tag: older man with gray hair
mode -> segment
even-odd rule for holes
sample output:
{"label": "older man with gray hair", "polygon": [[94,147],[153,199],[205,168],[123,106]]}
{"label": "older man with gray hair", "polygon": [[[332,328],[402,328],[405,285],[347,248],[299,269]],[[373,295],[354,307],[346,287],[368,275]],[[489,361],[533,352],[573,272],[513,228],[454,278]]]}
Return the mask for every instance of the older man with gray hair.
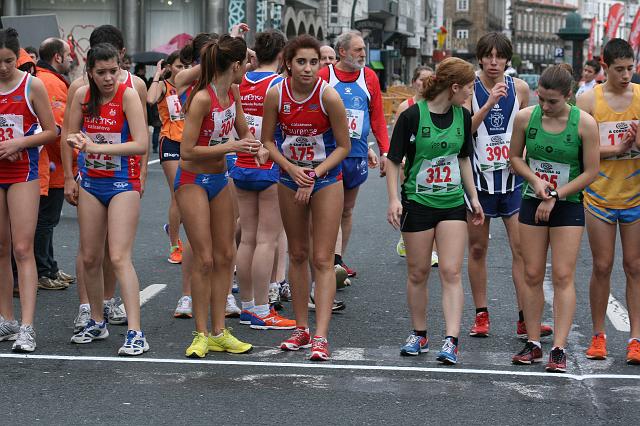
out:
{"label": "older man with gray hair", "polygon": [[352,30],[342,34],[336,39],[335,49],[340,59],[335,65],[331,64],[319,70],[318,75],[335,88],[343,100],[346,110],[351,140],[351,152],[342,163],[342,168],[344,187],[344,206],[341,224],[342,235],[337,242],[335,260],[336,268],[343,267],[352,278],[356,272],[346,266],[342,260],[350,236],[352,225],[352,215],[360,185],[366,181],[368,174],[368,167],[375,168],[378,164],[378,157],[368,145],[368,134],[372,130],[379,146],[381,174],[384,174],[386,157],[389,146],[389,138],[383,110],[382,97],[378,77],[372,69],[366,67],[366,47],[361,32]]}

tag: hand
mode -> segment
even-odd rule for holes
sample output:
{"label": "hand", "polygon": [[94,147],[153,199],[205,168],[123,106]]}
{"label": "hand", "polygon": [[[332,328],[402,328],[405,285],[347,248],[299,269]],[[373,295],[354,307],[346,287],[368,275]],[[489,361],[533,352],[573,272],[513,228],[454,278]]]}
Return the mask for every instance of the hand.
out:
{"label": "hand", "polygon": [[[386,165],[388,160],[386,156],[382,155],[379,160],[380,170],[380,177],[385,177],[386,175]],[[404,159],[401,165],[401,169],[404,169]]]}
{"label": "hand", "polygon": [[503,82],[496,84],[491,90],[487,103],[489,105],[493,106],[498,103],[501,98],[508,96],[508,86]]}
{"label": "hand", "polygon": [[535,218],[535,223],[544,222],[548,222],[550,214],[554,207],[557,200],[553,197],[550,198],[545,200],[540,203],[536,211]]}
{"label": "hand", "polygon": [[309,202],[312,195],[313,189],[313,185],[305,187],[299,187],[295,195],[295,203],[298,204],[307,205]]}
{"label": "hand", "polygon": [[73,206],[77,206],[78,202],[78,198],[79,190],[78,183],[72,178],[65,178],[64,185],[64,196],[67,202]]}
{"label": "hand", "polygon": [[269,160],[270,154],[268,150],[262,146],[258,149],[258,151],[254,158],[255,161],[257,166],[259,166],[263,165]]}
{"label": "hand", "polygon": [[472,209],[471,213],[472,223],[477,226],[482,225],[484,222],[485,216],[481,205],[478,199],[474,198],[475,199],[470,200],[471,209]]}
{"label": "hand", "polygon": [[13,162],[18,161],[22,159],[22,151],[19,151],[15,153],[10,155],[5,159],[9,161],[9,162]]}
{"label": "hand", "polygon": [[394,229],[398,230],[400,227],[400,220],[402,215],[403,207],[400,201],[396,199],[390,202],[388,207],[387,214],[387,221],[391,224]]}
{"label": "hand", "polygon": [[621,143],[616,146],[618,155],[623,154],[628,151],[636,140],[637,128],[637,124],[633,123],[631,125],[631,129],[626,132]]}
{"label": "hand", "polygon": [[373,150],[374,149],[369,148],[368,153],[368,167],[372,169],[379,167],[378,166],[378,158],[376,154]]}
{"label": "hand", "polygon": [[296,166],[292,164],[287,172],[289,175],[299,187],[305,187],[314,186],[315,180],[306,174],[312,171],[316,172],[311,168],[305,168]]}
{"label": "hand", "polygon": [[140,180],[140,198],[142,198],[144,194],[145,190],[146,180],[146,172],[144,176],[143,177],[141,173]]}
{"label": "hand", "polygon": [[79,132],[80,133],[69,134],[67,137],[67,143],[73,148],[78,150],[82,152],[93,153],[93,146],[96,145],[85,133]]}
{"label": "hand", "polygon": [[0,143],[0,160],[3,159],[15,158],[15,154],[20,155],[22,148],[19,140],[15,139],[11,139]]}
{"label": "hand", "polygon": [[242,152],[247,153],[253,155],[257,155],[262,144],[258,141],[254,139],[237,139],[230,143],[229,144],[232,152]]}
{"label": "hand", "polygon": [[552,198],[547,191],[554,190],[553,184],[541,179],[536,176],[536,181],[532,183],[533,189],[537,197],[543,200],[547,199]]}
{"label": "hand", "polygon": [[250,30],[249,26],[245,23],[240,23],[235,25],[231,28],[230,35],[233,37],[243,37],[244,39],[244,33],[248,32]]}

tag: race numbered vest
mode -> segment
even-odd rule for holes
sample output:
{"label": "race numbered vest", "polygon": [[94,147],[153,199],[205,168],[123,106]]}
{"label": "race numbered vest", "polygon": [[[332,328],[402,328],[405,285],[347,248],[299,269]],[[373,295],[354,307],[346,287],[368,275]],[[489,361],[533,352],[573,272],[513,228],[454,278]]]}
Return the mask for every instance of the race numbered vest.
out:
{"label": "race numbered vest", "polygon": [[[29,88],[33,77],[25,72],[22,79],[15,88],[5,93],[0,93],[0,144],[13,139],[32,135],[38,127],[38,120],[28,98]],[[0,183],[17,183],[35,179],[38,173],[39,151],[37,147],[24,149],[20,154],[20,158],[12,162],[6,159],[0,160]]]}
{"label": "race numbered vest", "polygon": [[277,145],[281,153],[292,163],[302,167],[315,168],[321,163],[334,151],[336,144],[329,119],[322,103],[322,95],[328,84],[319,77],[311,93],[305,100],[299,101],[295,100],[291,94],[289,77],[277,85],[280,96],[278,120],[282,133],[276,140]]}
{"label": "race numbered vest", "polygon": [[406,179],[403,185],[403,195],[409,199],[431,208],[452,208],[464,204],[462,183],[458,157],[465,143],[464,124],[464,118],[462,107],[452,105],[453,113],[453,122],[447,129],[441,129],[433,124],[426,100],[422,100],[417,103],[420,110],[420,117],[417,135],[415,136],[416,152],[412,163],[407,162],[405,168]]}
{"label": "race numbered vest", "polygon": [[[271,72],[250,72],[245,74],[239,87],[242,106],[249,129],[257,140],[261,139],[263,111],[267,91],[276,83],[282,79],[278,74]],[[258,167],[255,162],[254,156],[243,152],[238,152],[237,157],[236,166],[244,168],[258,168],[266,170],[272,169],[274,164],[270,159],[263,165]]]}
{"label": "race numbered vest", "polygon": [[[120,144],[132,141],[128,123],[123,110],[123,94],[128,87],[123,83],[118,85],[113,99],[101,106],[97,118],[84,115],[83,130],[96,144]],[[140,175],[139,164],[140,156],[125,156],[83,153],[84,155],[79,158],[79,164],[80,172],[83,177],[103,178],[139,179]],[[89,102],[90,93],[88,89],[84,101]]]}
{"label": "race numbered vest", "polygon": [[164,80],[166,91],[164,96],[158,103],[158,112],[162,124],[160,136],[168,138],[176,142],[181,142],[184,123],[184,117],[183,106],[177,91],[177,88],[168,81]]}
{"label": "race numbered vest", "polygon": [[[582,173],[582,141],[579,134],[580,109],[575,106],[571,106],[566,128],[561,133],[550,133],[545,131],[542,126],[542,111],[540,106],[536,106],[531,115],[525,134],[526,160],[530,168],[539,178],[552,184],[552,189],[564,186]],[[523,198],[537,198],[533,189],[528,182],[524,182]],[[577,203],[581,203],[581,194],[577,193],[567,196],[564,200]]]}
{"label": "race numbered vest", "polygon": [[210,96],[211,104],[209,114],[203,119],[196,145],[201,146],[213,146],[226,143],[232,136],[232,130],[234,129],[236,114],[236,106],[234,97],[231,88],[227,94],[229,102],[229,106],[225,108],[221,107],[218,97],[211,83],[207,87],[207,92]]}
{"label": "race numbered vest", "polygon": [[367,157],[368,149],[368,144],[367,140],[371,129],[369,107],[371,95],[366,85],[365,76],[365,68],[361,69],[357,79],[352,82],[344,82],[338,79],[333,65],[329,65],[329,85],[333,87],[339,94],[344,104],[346,111],[348,123],[349,133],[351,140],[351,150],[348,157]]}
{"label": "race numbered vest", "polygon": [[[602,208],[627,209],[640,205],[640,151],[635,143],[626,152],[614,157],[600,159],[600,170],[596,180],[585,189],[584,194],[585,202]],[[597,85],[593,90],[595,98],[594,102],[593,115],[598,124],[600,146],[617,145],[621,143],[626,132],[632,123],[637,123],[640,118],[640,85],[631,84],[633,91],[633,99],[626,111],[618,112],[610,108],[604,97],[604,85]]]}
{"label": "race numbered vest", "polygon": [[[509,154],[511,137],[516,113],[520,110],[520,106],[513,78],[509,76],[504,76],[507,87],[507,96],[500,99],[497,103],[484,118],[477,130],[477,135],[474,140],[474,152],[472,161],[474,176],[474,180],[477,190],[491,193],[505,193],[513,191],[522,184],[522,178],[510,172]],[[489,92],[482,83],[479,77],[475,77],[474,92],[471,109],[475,112],[481,109],[489,99]]]}

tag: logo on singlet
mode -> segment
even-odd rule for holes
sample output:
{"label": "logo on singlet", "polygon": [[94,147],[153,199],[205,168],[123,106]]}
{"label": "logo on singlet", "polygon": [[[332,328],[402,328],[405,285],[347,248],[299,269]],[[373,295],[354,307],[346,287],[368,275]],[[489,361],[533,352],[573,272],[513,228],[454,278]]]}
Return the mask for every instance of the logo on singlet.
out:
{"label": "logo on singlet", "polygon": [[552,171],[553,171],[553,167],[550,163],[544,162],[540,164],[540,167],[543,172],[548,173]]}
{"label": "logo on singlet", "polygon": [[111,109],[109,112],[110,116],[114,117],[114,115],[115,117],[117,113],[115,109]]}
{"label": "logo on singlet", "polygon": [[363,105],[364,102],[362,98],[358,96],[356,96],[352,98],[352,104],[353,108],[360,109]]}
{"label": "logo on singlet", "polygon": [[537,134],[538,129],[534,128],[530,128],[528,132],[527,138],[528,137],[530,139],[535,139]]}
{"label": "logo on singlet", "polygon": [[551,146],[547,146],[545,149],[546,152],[548,153],[552,153],[553,151],[553,147]]}
{"label": "logo on singlet", "polygon": [[288,114],[291,112],[291,104],[289,103],[284,103],[283,106],[283,113]]}
{"label": "logo on singlet", "polygon": [[422,127],[422,137],[426,137],[427,138],[431,137],[431,131],[430,127],[426,126],[427,127]]}
{"label": "logo on singlet", "polygon": [[128,183],[126,182],[115,182],[114,181],[113,186],[118,189],[123,189],[127,187],[128,185]]}
{"label": "logo on singlet", "polygon": [[500,113],[492,113],[490,117],[490,122],[492,127],[497,128],[501,128],[503,124],[504,118],[504,116]]}

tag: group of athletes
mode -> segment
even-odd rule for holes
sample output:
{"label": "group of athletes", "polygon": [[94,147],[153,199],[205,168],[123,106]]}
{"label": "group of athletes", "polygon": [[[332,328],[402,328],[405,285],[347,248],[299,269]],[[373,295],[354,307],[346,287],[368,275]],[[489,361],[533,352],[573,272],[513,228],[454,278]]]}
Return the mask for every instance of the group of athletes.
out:
{"label": "group of athletes", "polygon": [[[446,339],[436,359],[445,364],[457,364],[463,306],[462,265],[468,236],[470,281],[477,313],[470,336],[489,336],[490,325],[487,298],[487,255],[490,217],[502,217],[509,239],[518,308],[517,333],[527,344],[512,359],[517,365],[542,361],[541,336],[554,335],[546,370],[566,372],[566,343],[576,306],[574,280],[577,257],[585,221],[594,256],[590,291],[594,334],[587,358],[607,358],[604,323],[618,222],[620,226],[631,331],[626,362],[640,364],[640,148],[636,139],[640,87],[630,83],[635,55],[625,40],[613,39],[604,47],[603,59],[608,81],[580,95],[572,106],[574,79],[568,65],[549,66],[539,79],[539,106],[528,107],[529,88],[524,81],[504,75],[512,54],[511,42],[501,33],[488,33],[477,42],[478,70],[464,60],[448,57],[434,70],[419,66],[412,79],[417,94],[401,105],[389,143],[378,77],[366,64],[366,47],[361,33],[351,30],[339,36],[334,50],[306,34],[287,41],[278,30],[258,33],[250,50],[241,34],[248,29],[242,24],[229,34],[203,33],[159,64],[149,86],[120,66],[125,51],[121,31],[107,24],[92,31],[84,76],[67,86],[66,105],[48,95],[46,84],[16,66],[21,49],[14,29],[0,30],[0,325],[0,340],[14,340],[13,351],[32,352],[36,347],[33,325],[38,278],[33,245],[39,205],[38,148],[49,143],[60,151],[66,201],[77,206],[80,238],[76,269],[80,305],[71,342],[82,345],[109,337],[108,324],[129,324],[120,355],[139,356],[150,349],[140,321],[139,282],[131,259],[145,182],[148,150],[145,102],[158,105],[161,121],[160,160],[171,194],[166,231],[170,240],[169,262],[182,264],[182,294],[174,315],[195,319],[193,338],[184,355],[203,358],[210,352],[247,353],[253,346],[234,337],[224,319],[233,314],[253,329],[293,330],[280,345],[281,350],[311,349],[310,360],[329,360],[328,334],[332,311],[345,308],[334,296],[356,274],[344,262],[358,190],[372,167],[387,175],[388,221],[403,233],[397,252],[407,257],[407,297],[413,330],[399,353],[414,356],[429,351],[427,332],[427,280],[432,263],[439,265]],[[544,305],[543,282],[549,245],[552,251],[555,330],[540,322]],[[17,266],[22,318],[20,325],[12,313],[11,254]],[[280,299],[292,300],[294,320],[279,315]],[[69,46],[43,41],[60,46],[51,65],[64,63]],[[235,267],[242,308],[237,307],[231,290]],[[316,309],[315,332],[309,331],[309,307]],[[378,141],[379,157],[368,144],[370,130]],[[115,302],[116,280],[119,284],[125,311]],[[188,240],[179,239],[181,223]]]}

